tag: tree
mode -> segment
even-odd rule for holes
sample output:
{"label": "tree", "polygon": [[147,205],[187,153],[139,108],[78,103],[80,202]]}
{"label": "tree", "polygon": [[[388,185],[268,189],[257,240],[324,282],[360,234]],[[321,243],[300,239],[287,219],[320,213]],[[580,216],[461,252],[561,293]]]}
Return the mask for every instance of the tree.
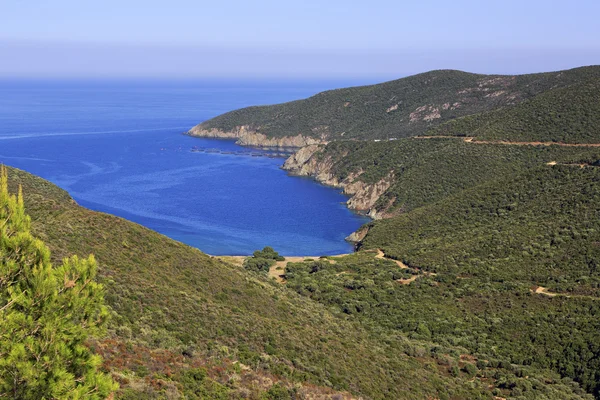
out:
{"label": "tree", "polygon": [[30,218],[25,212],[21,187],[17,196],[9,194],[6,168],[2,167],[0,173],[0,398],[31,399],[106,399],[117,387],[110,376],[100,371],[101,358],[93,354],[86,345],[88,336],[101,334],[107,321],[108,311],[104,304],[103,287],[95,281],[97,266],[93,256],[83,260],[75,256],[64,260],[58,268],[52,266],[48,247],[30,234]]}
{"label": "tree", "polygon": [[248,270],[267,273],[271,266],[275,265],[276,261],[283,261],[286,259],[275,251],[272,247],[266,246],[262,250],[258,250],[254,251],[253,256],[245,259],[244,263],[244,267]]}

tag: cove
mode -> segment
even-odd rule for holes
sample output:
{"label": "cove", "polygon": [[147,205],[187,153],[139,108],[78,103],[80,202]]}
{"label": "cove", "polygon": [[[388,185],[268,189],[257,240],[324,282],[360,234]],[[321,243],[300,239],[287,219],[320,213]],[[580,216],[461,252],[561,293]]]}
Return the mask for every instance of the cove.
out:
{"label": "cove", "polygon": [[[338,190],[323,186],[309,179],[288,176],[280,167],[285,159],[252,156],[243,148],[230,141],[193,138],[180,134],[197,123],[231,109],[253,104],[268,104],[304,97],[327,88],[319,85],[214,83],[84,82],[0,82],[0,162],[22,169],[49,180],[68,191],[79,204],[94,210],[110,213],[131,220],[213,255],[245,255],[268,244],[284,255],[329,255],[349,252],[353,247],[343,239],[368,220],[348,210],[344,203],[346,199]],[[194,147],[216,150],[209,152],[193,152]]]}

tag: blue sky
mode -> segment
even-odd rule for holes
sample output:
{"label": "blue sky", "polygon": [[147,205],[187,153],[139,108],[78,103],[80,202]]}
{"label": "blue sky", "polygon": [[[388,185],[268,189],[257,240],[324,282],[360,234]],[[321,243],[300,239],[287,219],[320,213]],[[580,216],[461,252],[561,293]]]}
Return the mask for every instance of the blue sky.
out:
{"label": "blue sky", "polygon": [[432,69],[453,68],[486,73],[520,73],[553,70],[600,63],[600,1],[594,0],[552,1],[531,0],[477,1],[473,0],[369,1],[337,0],[269,1],[115,0],[0,0],[0,76],[49,77],[155,77],[175,78],[230,77],[326,78],[369,77],[393,78]]}

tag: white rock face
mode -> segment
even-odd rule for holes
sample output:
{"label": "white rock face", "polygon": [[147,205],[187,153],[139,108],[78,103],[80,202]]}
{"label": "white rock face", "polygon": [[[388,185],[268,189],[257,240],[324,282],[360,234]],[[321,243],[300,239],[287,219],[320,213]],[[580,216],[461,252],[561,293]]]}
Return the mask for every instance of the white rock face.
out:
{"label": "white rock face", "polygon": [[324,143],[323,141],[318,139],[301,135],[281,137],[270,138],[263,134],[251,129],[246,125],[237,127],[232,131],[227,132],[217,129],[204,129],[201,124],[192,128],[188,133],[191,136],[212,138],[235,139],[237,144],[244,146],[255,147],[280,148],[300,148],[308,145]]}

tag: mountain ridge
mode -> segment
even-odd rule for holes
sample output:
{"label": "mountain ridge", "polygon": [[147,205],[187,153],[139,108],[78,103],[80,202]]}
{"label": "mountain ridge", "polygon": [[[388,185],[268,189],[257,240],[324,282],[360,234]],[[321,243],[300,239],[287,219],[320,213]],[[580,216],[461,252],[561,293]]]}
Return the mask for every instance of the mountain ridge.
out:
{"label": "mountain ridge", "polygon": [[521,103],[549,90],[567,86],[588,79],[600,77],[600,66],[588,66],[561,71],[519,75],[483,75],[454,70],[435,70],[374,85],[336,89],[319,93],[307,99],[274,105],[248,107],[223,114],[201,123],[190,129],[187,133],[192,136],[235,139],[240,145],[264,147],[299,147],[312,144],[322,144],[335,140],[386,140],[421,135],[430,129],[450,120]]}

